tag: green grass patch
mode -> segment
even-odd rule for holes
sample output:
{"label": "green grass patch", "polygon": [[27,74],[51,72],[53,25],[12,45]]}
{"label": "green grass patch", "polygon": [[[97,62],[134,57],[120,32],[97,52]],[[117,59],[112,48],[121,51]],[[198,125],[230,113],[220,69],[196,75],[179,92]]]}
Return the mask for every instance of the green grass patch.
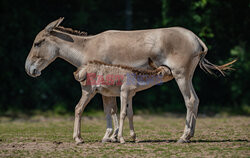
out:
{"label": "green grass patch", "polygon": [[84,116],[82,120],[82,128],[81,132],[85,143],[81,145],[76,145],[73,140],[72,136],[73,132],[73,116],[55,117],[45,117],[41,115],[23,119],[19,118],[13,120],[12,118],[0,117],[0,157],[167,157],[171,156],[182,157],[250,157],[249,133],[250,129],[250,118],[242,116],[224,117],[200,117],[197,121],[196,133],[191,143],[185,144],[177,144],[176,142],[182,134],[185,122],[185,116],[145,115],[136,115],[134,119],[135,129],[139,143],[130,142],[129,129],[127,119],[125,122],[124,137],[127,142],[125,144],[113,143],[100,143],[105,132],[106,126],[106,122],[104,118],[104,114],[99,114],[96,116]]}

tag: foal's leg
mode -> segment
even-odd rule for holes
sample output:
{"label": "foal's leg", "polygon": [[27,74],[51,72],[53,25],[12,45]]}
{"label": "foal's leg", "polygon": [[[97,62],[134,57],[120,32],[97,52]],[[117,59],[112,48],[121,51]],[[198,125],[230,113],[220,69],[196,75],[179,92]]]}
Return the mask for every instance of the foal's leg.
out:
{"label": "foal's leg", "polygon": [[84,110],[84,109],[88,103],[92,98],[95,95],[92,93],[90,93],[86,91],[82,90],[82,96],[78,104],[76,105],[75,110],[75,116],[74,129],[73,138],[76,142],[78,144],[83,143],[83,139],[81,137],[81,117],[82,113]]}
{"label": "foal's leg", "polygon": [[124,121],[126,114],[126,110],[128,102],[128,92],[124,91],[124,93],[122,90],[120,97],[121,97],[120,101],[121,99],[121,103],[120,118],[120,126],[118,134],[118,139],[120,142],[121,143],[125,143],[125,141],[123,137],[123,129]]}
{"label": "foal's leg", "polygon": [[[102,140],[102,142],[108,142],[112,140],[112,141],[116,141],[116,139],[118,131],[118,121],[116,113],[117,113],[117,109],[116,98],[114,97],[108,97],[102,96],[103,100],[104,111],[106,115],[107,125],[106,133],[105,134]],[[111,135],[112,133],[112,119],[114,120],[114,132],[112,136]],[[111,117],[112,114],[112,118]],[[111,138],[109,137],[111,136]]]}
{"label": "foal's leg", "polygon": [[190,138],[194,136],[195,128],[196,121],[198,108],[199,102],[199,100],[194,90],[192,83],[192,78],[187,76],[190,76],[188,75],[181,75],[176,78],[176,79],[178,86],[181,91],[184,98],[185,103],[187,110],[186,118],[186,122],[184,132],[180,139],[178,141],[179,143],[188,142],[189,142]]}
{"label": "foal's leg", "polygon": [[134,142],[136,139],[136,135],[134,130],[133,119],[133,112],[132,101],[132,97],[130,97],[128,101],[127,115],[129,120],[130,134],[131,137]]}

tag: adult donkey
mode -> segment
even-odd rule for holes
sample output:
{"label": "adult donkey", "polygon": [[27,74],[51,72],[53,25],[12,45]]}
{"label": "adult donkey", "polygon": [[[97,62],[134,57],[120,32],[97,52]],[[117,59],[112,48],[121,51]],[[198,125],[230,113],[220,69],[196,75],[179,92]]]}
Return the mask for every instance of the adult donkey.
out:
{"label": "adult donkey", "polygon": [[[205,44],[192,32],[186,29],[177,27],[135,31],[108,31],[92,36],[87,36],[83,33],[70,29],[64,28],[58,25],[63,21],[63,17],[51,23],[35,37],[34,43],[26,60],[25,67],[26,71],[30,76],[35,77],[39,76],[42,70],[58,57],[64,59],[75,66],[78,67],[92,60],[98,60],[110,64],[116,64],[125,65],[138,68],[149,69],[148,64],[148,58],[151,58],[155,62],[156,66],[164,65],[169,67],[175,79],[184,98],[185,104],[187,109],[186,122],[184,133],[180,138],[178,142],[188,142],[194,134],[197,113],[199,101],[192,84],[192,78],[196,67],[198,63],[202,69],[210,73],[212,73],[211,69],[218,70],[223,74],[223,70],[230,69],[230,66],[234,61],[221,66],[215,65],[209,62],[204,58],[208,50]],[[107,118],[107,131],[105,136],[109,135],[112,128],[111,111],[113,111],[113,118],[115,121],[115,128],[118,126],[116,114],[117,110],[116,102],[116,98],[112,97],[103,97],[103,103]],[[81,115],[85,107],[84,108],[85,103],[89,101],[87,95],[83,93],[81,98],[75,109],[75,117],[74,132],[73,136],[76,142],[83,142],[80,133],[80,129]],[[108,137],[104,137],[104,141]]]}

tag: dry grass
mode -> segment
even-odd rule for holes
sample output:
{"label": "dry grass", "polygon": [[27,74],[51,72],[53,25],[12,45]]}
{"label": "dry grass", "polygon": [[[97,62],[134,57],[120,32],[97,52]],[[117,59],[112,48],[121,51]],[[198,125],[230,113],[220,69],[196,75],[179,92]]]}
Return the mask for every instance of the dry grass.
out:
{"label": "dry grass", "polygon": [[202,157],[250,157],[249,130],[250,132],[250,118],[241,116],[236,117],[198,118],[195,137],[193,138],[191,143],[185,144],[177,144],[176,141],[182,135],[185,120],[184,117],[152,116],[136,116],[134,120],[136,133],[140,142],[136,143],[130,142],[128,125],[127,120],[125,126],[125,136],[126,144],[112,143],[100,143],[105,130],[105,122],[104,118],[97,117],[89,118],[84,117],[82,125],[82,135],[85,141],[84,145],[75,145],[72,138],[73,124],[73,118],[50,118],[36,117],[26,120],[16,119],[18,120],[11,120],[8,118],[0,118],[0,157],[83,157],[148,157]]}

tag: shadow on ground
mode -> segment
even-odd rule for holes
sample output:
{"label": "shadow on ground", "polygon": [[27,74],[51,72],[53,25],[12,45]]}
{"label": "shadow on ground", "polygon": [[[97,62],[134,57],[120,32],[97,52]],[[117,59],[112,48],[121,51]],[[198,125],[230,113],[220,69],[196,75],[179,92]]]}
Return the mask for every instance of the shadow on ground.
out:
{"label": "shadow on ground", "polygon": [[[190,144],[191,143],[218,143],[222,142],[220,143],[227,142],[249,142],[249,140],[245,139],[238,139],[234,140],[230,139],[220,140],[204,140],[201,139],[197,140],[191,140]],[[159,143],[163,142],[170,143],[174,143],[178,141],[179,140],[142,140],[137,142],[138,143]],[[132,142],[131,140],[130,142]]]}

